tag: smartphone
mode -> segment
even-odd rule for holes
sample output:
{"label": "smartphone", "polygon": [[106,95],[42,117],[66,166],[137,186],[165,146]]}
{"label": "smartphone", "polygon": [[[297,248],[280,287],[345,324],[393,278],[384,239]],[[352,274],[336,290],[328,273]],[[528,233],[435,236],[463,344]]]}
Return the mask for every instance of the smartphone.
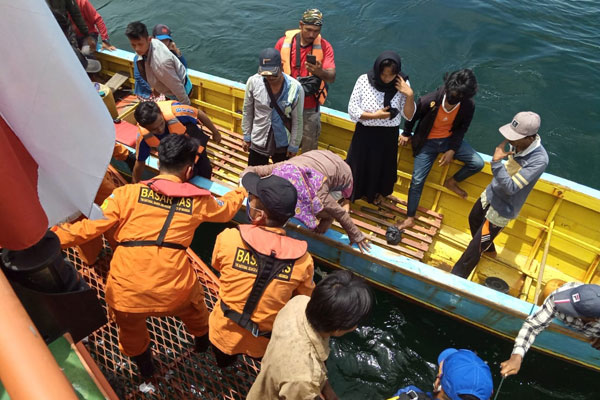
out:
{"label": "smartphone", "polygon": [[311,54],[308,54],[306,57],[306,62],[314,65],[315,63],[316,65],[316,56]]}

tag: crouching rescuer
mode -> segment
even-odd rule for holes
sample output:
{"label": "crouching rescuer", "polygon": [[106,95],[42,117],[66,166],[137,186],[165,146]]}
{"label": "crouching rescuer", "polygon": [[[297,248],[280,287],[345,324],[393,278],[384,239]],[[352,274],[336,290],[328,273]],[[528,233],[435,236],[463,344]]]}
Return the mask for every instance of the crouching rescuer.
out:
{"label": "crouching rescuer", "polygon": [[240,208],[247,192],[242,188],[234,190],[217,200],[207,191],[186,182],[192,175],[198,146],[187,135],[170,135],[161,140],[158,150],[160,174],[151,180],[119,187],[101,205],[106,218],[98,220],[85,220],[72,224],[64,224],[54,228],[64,248],[79,244],[100,235],[112,227],[116,227],[114,236],[118,243],[112,258],[106,285],[106,299],[110,317],[117,324],[120,350],[135,361],[143,377],[149,377],[155,372],[146,322],[147,317],[175,316],[181,319],[190,333],[195,336],[195,351],[204,351],[208,346],[208,313],[204,299],[204,292],[185,251],[192,241],[196,228],[203,222],[229,222]]}
{"label": "crouching rescuer", "polygon": [[242,185],[250,192],[246,207],[249,224],[225,230],[217,236],[212,258],[212,266],[220,272],[220,298],[210,315],[209,334],[218,365],[222,368],[232,364],[240,353],[259,359],[264,355],[277,314],[294,295],[310,296],[314,287],[313,278],[314,267],[312,258],[307,251],[307,242],[287,237],[283,227],[289,218],[294,217],[297,198],[296,188],[289,182],[278,176],[272,175],[262,178],[254,173],[246,173],[242,179]]}

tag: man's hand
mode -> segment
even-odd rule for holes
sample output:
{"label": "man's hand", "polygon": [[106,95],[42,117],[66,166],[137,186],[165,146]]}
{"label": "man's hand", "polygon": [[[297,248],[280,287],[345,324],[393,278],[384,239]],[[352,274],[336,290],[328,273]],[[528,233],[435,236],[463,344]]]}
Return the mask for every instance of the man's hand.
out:
{"label": "man's hand", "polygon": [[600,350],[600,337],[596,337],[598,338],[591,338],[590,340],[591,346],[598,350]]}
{"label": "man's hand", "polygon": [[251,142],[248,142],[244,141],[242,147],[244,152],[248,152],[249,151]]}
{"label": "man's hand", "polygon": [[337,400],[339,399],[328,380],[327,380],[322,390],[321,395],[325,400]]}
{"label": "man's hand", "polygon": [[215,143],[219,144],[221,142],[222,138],[222,137],[219,131],[218,130],[213,132],[212,133],[212,138]]}
{"label": "man's hand", "polygon": [[102,46],[100,47],[104,50],[115,51],[116,49],[116,47],[107,42],[103,41],[102,42]]}
{"label": "man's hand", "polygon": [[294,152],[287,151],[287,155],[286,153],[287,158],[291,158],[295,156],[296,156],[296,154],[298,153]]}
{"label": "man's hand", "polygon": [[176,57],[181,57],[181,52],[176,45],[174,41],[171,40],[171,41],[168,47],[169,49],[170,50],[174,52],[178,56]]}
{"label": "man's hand", "polygon": [[415,94],[414,93],[412,89],[401,76],[397,76],[395,86],[398,91],[399,92],[407,97],[411,97]]}
{"label": "man's hand", "polygon": [[322,64],[321,62],[317,60],[315,64],[310,64],[312,63],[305,62],[305,64],[307,71],[314,75],[320,77],[320,79],[323,72],[322,68]]}
{"label": "man's hand", "polygon": [[96,50],[96,42],[92,36],[88,36],[86,39],[86,41],[90,48],[90,52],[95,52]]}
{"label": "man's hand", "polygon": [[501,363],[501,376],[505,377],[508,376],[517,374],[519,372],[523,357],[517,354],[512,354],[509,360],[505,361]]}
{"label": "man's hand", "polygon": [[371,248],[369,241],[366,238],[361,241],[356,243],[361,253],[369,252]]}
{"label": "man's hand", "polygon": [[439,162],[439,167],[444,166],[452,162],[455,151],[453,150],[448,150],[440,157]]}
{"label": "man's hand", "polygon": [[390,112],[388,111],[390,107],[388,106],[382,109],[378,110],[377,111],[373,113],[373,119],[389,119],[390,117]]}
{"label": "man's hand", "polygon": [[398,144],[402,146],[406,146],[411,141],[411,137],[410,136],[406,136],[400,135],[399,137]]}
{"label": "man's hand", "polygon": [[492,160],[494,162],[499,161],[510,155],[514,154],[514,152],[512,151],[506,151],[505,149],[508,142],[508,140],[505,140],[495,148],[494,154]]}

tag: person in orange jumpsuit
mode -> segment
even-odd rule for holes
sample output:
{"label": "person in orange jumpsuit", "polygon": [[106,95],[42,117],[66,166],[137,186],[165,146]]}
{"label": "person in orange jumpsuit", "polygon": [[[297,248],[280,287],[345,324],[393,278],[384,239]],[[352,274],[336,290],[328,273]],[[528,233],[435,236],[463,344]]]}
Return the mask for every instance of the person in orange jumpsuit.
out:
{"label": "person in orange jumpsuit", "polygon": [[274,175],[262,178],[254,173],[246,173],[241,184],[250,192],[246,209],[251,224],[225,230],[217,236],[212,258],[212,266],[220,272],[220,284],[219,299],[209,318],[209,337],[219,366],[223,368],[235,362],[238,354],[244,354],[259,359],[264,355],[276,315],[294,295],[311,295],[314,285],[313,279],[314,267],[312,257],[307,251],[307,242],[287,237],[283,227],[289,218],[294,217],[297,198],[296,189],[289,181]]}
{"label": "person in orange jumpsuit", "polygon": [[[93,265],[98,259],[103,248],[103,244],[102,235],[87,242],[80,244],[77,248],[78,253],[82,261],[88,265]],[[116,187],[112,180],[107,170],[99,188],[95,198],[94,203],[100,206],[111,194]],[[114,159],[126,162],[131,170],[135,162],[135,157],[126,147],[116,141],[115,143],[112,156]],[[116,242],[113,237],[113,232],[109,231],[104,235],[113,250],[116,246]]]}
{"label": "person in orange jumpsuit", "polygon": [[171,135],[161,141],[159,148],[159,175],[148,181],[118,187],[102,204],[105,220],[83,220],[73,224],[67,224],[54,228],[64,249],[99,235],[112,227],[116,227],[115,238],[119,244],[114,252],[106,285],[106,300],[111,318],[118,326],[120,351],[134,359],[144,377],[150,377],[154,372],[150,346],[150,339],[146,326],[146,318],[150,316],[176,316],[184,322],[189,332],[195,336],[196,351],[204,351],[208,346],[208,313],[204,300],[204,292],[188,259],[186,249],[191,243],[196,229],[201,222],[227,222],[238,212],[247,193],[242,187],[236,189],[217,200],[209,192],[186,182],[192,175],[197,149],[191,138],[185,135]]}

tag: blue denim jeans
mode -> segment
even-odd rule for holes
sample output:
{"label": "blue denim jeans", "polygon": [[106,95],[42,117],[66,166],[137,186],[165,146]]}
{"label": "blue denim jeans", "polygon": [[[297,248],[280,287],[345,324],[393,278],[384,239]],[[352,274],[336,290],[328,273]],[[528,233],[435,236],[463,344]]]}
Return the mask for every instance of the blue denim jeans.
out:
{"label": "blue denim jeans", "polygon": [[[449,148],[450,137],[441,139],[433,139],[427,140],[424,146],[414,160],[413,174],[408,196],[407,214],[410,218],[415,216],[425,182],[428,175],[438,154],[446,152]],[[464,140],[455,154],[453,158],[462,161],[465,165],[452,177],[458,182],[462,181],[481,170],[484,166],[484,162],[480,155]]]}

